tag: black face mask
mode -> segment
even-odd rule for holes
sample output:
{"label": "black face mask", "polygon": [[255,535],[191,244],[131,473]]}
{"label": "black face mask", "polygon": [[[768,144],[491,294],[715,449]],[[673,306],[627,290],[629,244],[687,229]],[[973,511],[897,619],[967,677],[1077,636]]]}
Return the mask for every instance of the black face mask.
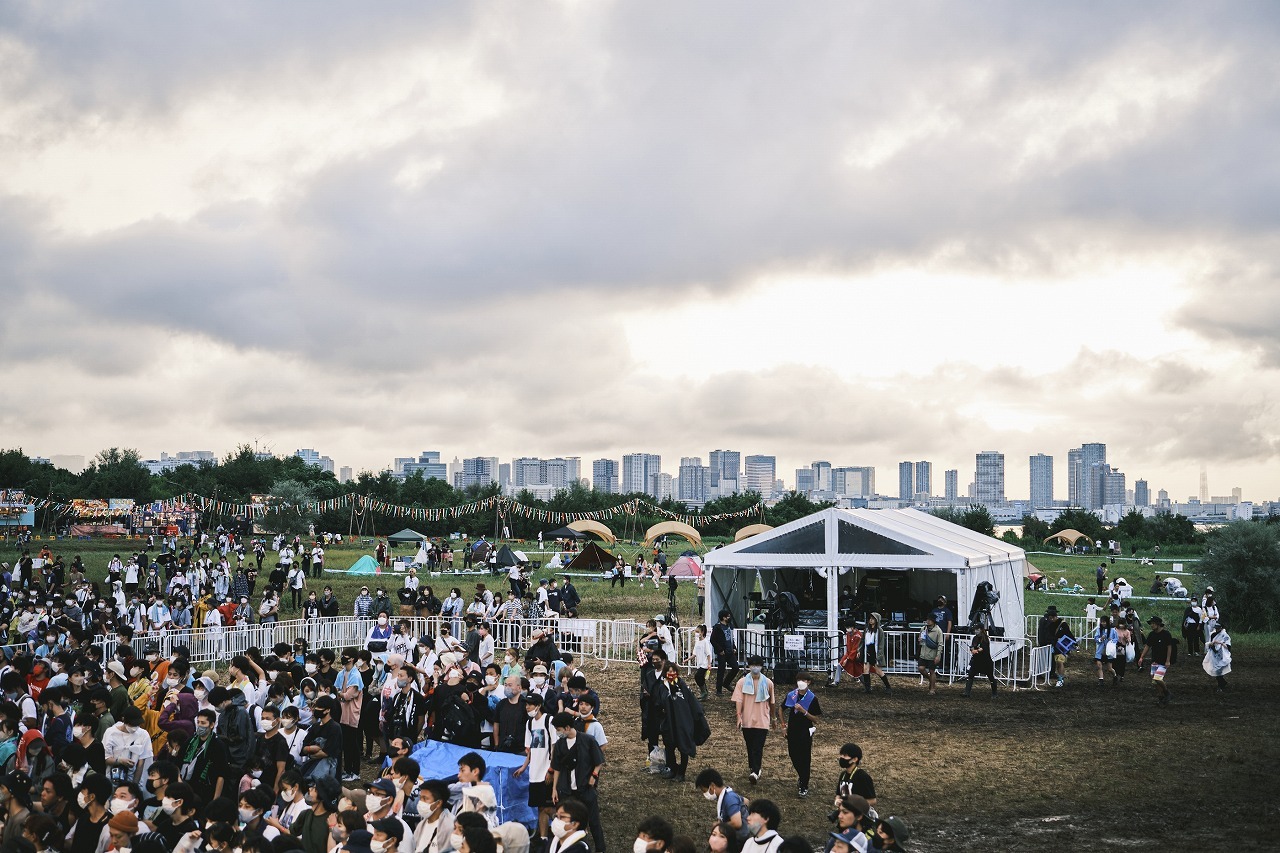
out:
{"label": "black face mask", "polygon": [[845,757],[839,757],[839,763],[842,768],[848,768],[854,766],[854,759]]}

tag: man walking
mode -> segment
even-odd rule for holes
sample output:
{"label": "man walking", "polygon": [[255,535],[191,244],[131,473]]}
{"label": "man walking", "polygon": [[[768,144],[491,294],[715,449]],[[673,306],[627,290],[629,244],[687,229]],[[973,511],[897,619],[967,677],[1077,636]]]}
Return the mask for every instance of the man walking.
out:
{"label": "man walking", "polygon": [[816,727],[816,720],[821,714],[821,708],[816,695],[809,689],[810,683],[808,673],[800,673],[797,679],[796,689],[788,693],[784,700],[780,715],[786,713],[786,727],[789,757],[798,775],[798,796],[806,799],[811,774],[813,737]]}
{"label": "man walking", "polygon": [[738,656],[735,633],[731,623],[732,613],[727,609],[723,609],[719,612],[717,624],[712,628],[711,645],[717,659],[716,696],[722,696],[725,684],[731,684],[739,673]]}
{"label": "man walking", "polygon": [[1173,645],[1174,641],[1171,634],[1165,627],[1161,616],[1152,616],[1147,623],[1153,628],[1148,635],[1142,653],[1137,662],[1140,669],[1149,654],[1151,677],[1155,687],[1159,704],[1164,705],[1168,703],[1171,695],[1167,687],[1166,679],[1172,663]]}
{"label": "man walking", "polygon": [[919,646],[917,658],[919,675],[927,678],[929,695],[936,695],[936,672],[942,654],[943,634],[937,623],[935,614],[931,613],[926,617],[926,623],[919,636]]}
{"label": "man walking", "polygon": [[748,672],[735,684],[732,698],[736,708],[737,723],[742,732],[747,751],[750,774],[749,778],[752,783],[758,782],[761,774],[764,748],[769,730],[774,724],[772,710],[776,700],[773,682],[763,674],[763,658],[756,654],[748,658]]}

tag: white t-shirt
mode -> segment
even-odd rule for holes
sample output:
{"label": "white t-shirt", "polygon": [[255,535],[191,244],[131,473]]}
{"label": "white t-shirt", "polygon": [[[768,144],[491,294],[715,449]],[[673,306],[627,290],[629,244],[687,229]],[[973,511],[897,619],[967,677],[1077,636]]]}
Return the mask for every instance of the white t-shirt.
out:
{"label": "white t-shirt", "polygon": [[608,744],[608,739],[601,724],[598,720],[593,720],[586,725],[585,733],[591,735],[602,748]]}
{"label": "white t-shirt", "polygon": [[712,649],[708,638],[700,638],[695,644],[693,652],[695,667],[701,669],[710,669],[712,666]]}
{"label": "white t-shirt", "polygon": [[551,716],[544,713],[537,719],[527,719],[526,726],[525,744],[529,758],[528,778],[531,783],[547,782],[550,768],[551,750],[558,738],[557,731],[551,723]]}

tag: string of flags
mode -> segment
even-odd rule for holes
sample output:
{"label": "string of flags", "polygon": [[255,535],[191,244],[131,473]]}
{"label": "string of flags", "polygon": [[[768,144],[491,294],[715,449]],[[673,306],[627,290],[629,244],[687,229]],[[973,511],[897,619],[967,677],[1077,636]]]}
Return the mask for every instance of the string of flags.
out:
{"label": "string of flags", "polygon": [[[745,509],[725,513],[705,514],[672,512],[644,499],[634,498],[612,507],[584,512],[564,512],[529,506],[507,497],[493,496],[457,506],[432,508],[397,505],[371,496],[352,493],[324,500],[292,503],[270,496],[257,496],[249,503],[221,500],[191,493],[145,504],[147,511],[158,514],[198,511],[260,520],[270,514],[316,515],[349,509],[359,514],[370,512],[411,520],[429,522],[444,521],[495,510],[501,513],[544,523],[565,524],[581,520],[605,521],[620,516],[652,515],[663,517],[696,527],[718,521],[763,515],[763,500]],[[131,510],[97,505],[107,503],[79,501],[63,502],[36,498],[35,509],[47,509],[57,514],[101,518]]]}

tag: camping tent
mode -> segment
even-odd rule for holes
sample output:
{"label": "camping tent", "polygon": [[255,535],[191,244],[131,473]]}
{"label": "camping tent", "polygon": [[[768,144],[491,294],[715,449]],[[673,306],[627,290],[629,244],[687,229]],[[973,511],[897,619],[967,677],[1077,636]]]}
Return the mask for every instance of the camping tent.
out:
{"label": "camping tent", "polygon": [[646,546],[652,545],[659,537],[667,535],[675,535],[683,537],[695,545],[701,545],[702,541],[699,533],[692,526],[676,521],[665,521],[650,527],[645,534],[645,542]]}
{"label": "camping tent", "polygon": [[759,523],[745,526],[735,533],[735,542],[745,539],[758,534],[766,532],[774,528],[770,525]]}
{"label": "camping tent", "polygon": [[405,528],[398,532],[387,537],[387,541],[393,545],[412,544],[420,542],[426,539],[426,536],[411,529]]}
{"label": "camping tent", "polygon": [[616,558],[594,542],[590,542],[565,566],[566,571],[602,572],[616,564]]}
{"label": "camping tent", "polygon": [[586,538],[586,534],[580,531],[566,526],[543,534],[543,541],[553,541],[557,539],[567,539],[578,540]]}
{"label": "camping tent", "polygon": [[703,569],[701,563],[696,556],[685,555],[678,558],[668,571],[668,576],[697,578],[703,576]]}
{"label": "camping tent", "polygon": [[729,608],[737,625],[747,624],[758,583],[764,593],[776,588],[797,595],[802,613],[819,620],[832,633],[839,631],[841,589],[846,586],[853,595],[852,615],[875,609],[892,622],[897,612],[905,622],[920,622],[938,595],[944,595],[956,607],[956,624],[966,625],[977,594],[989,588],[1000,596],[991,609],[992,624],[1012,637],[1020,637],[1024,629],[1023,565],[1026,555],[1022,549],[913,509],[874,510],[829,508],[744,540],[707,553],[703,562],[707,573],[707,613]]}
{"label": "camping tent", "polygon": [[1080,539],[1085,539],[1087,544],[1092,544],[1092,540],[1085,534],[1073,529],[1065,529],[1047,537],[1044,541],[1046,544],[1054,540],[1059,541],[1069,546],[1075,546]]}
{"label": "camping tent", "polygon": [[616,537],[610,529],[601,522],[590,519],[582,519],[570,523],[567,527],[590,536],[594,536],[609,544],[617,543]]}
{"label": "camping tent", "polygon": [[380,573],[380,568],[376,560],[371,556],[367,555],[362,555],[346,572],[350,574],[376,574]]}
{"label": "camping tent", "polygon": [[520,558],[524,555],[517,556],[517,552],[513,551],[509,546],[503,545],[499,550],[496,556],[496,563],[499,566],[508,568],[528,561]]}

